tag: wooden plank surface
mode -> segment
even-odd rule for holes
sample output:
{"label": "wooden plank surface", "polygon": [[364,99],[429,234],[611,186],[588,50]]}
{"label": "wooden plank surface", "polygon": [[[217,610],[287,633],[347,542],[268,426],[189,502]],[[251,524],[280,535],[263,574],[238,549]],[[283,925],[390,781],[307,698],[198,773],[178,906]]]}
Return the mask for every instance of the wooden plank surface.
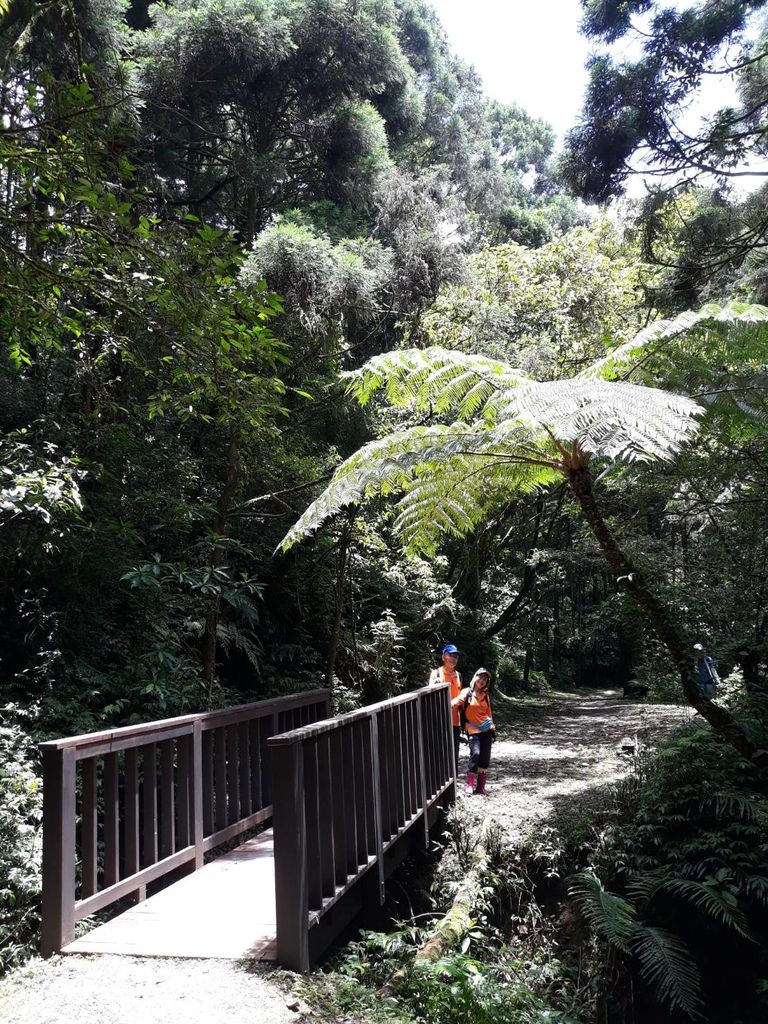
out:
{"label": "wooden plank surface", "polygon": [[242,959],[274,961],[276,957],[275,895],[273,834],[271,829],[179,881],[66,946],[62,953],[105,953],[152,957]]}

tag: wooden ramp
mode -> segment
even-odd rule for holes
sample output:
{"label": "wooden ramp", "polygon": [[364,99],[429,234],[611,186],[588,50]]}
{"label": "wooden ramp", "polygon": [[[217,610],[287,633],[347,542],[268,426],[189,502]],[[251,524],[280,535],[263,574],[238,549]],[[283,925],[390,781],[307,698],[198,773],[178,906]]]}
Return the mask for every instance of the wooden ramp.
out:
{"label": "wooden ramp", "polygon": [[62,953],[90,954],[103,953],[156,957],[276,960],[276,921],[274,851],[273,833],[270,829],[233,850],[64,947]]}

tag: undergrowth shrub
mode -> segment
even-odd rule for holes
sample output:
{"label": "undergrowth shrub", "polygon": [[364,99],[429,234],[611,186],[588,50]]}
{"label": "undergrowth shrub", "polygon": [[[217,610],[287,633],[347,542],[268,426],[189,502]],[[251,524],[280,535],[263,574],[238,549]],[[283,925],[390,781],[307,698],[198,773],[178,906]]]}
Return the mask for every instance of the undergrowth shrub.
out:
{"label": "undergrowth shrub", "polygon": [[20,963],[31,955],[39,933],[41,904],[42,818],[42,784],[37,772],[36,752],[32,743],[20,727],[12,721],[10,712],[7,708],[0,718],[0,974]]}
{"label": "undergrowth shrub", "polygon": [[[582,869],[571,881],[571,896],[589,926],[592,946],[591,959],[595,987],[607,993],[623,977],[634,993],[623,1019],[656,1024],[666,1020],[705,1019],[715,1024],[760,1024],[768,1019],[768,807],[753,767],[702,724],[685,726],[654,755],[640,764],[632,780],[618,792],[613,819],[607,818],[575,859]],[[572,854],[580,846],[571,838]]]}

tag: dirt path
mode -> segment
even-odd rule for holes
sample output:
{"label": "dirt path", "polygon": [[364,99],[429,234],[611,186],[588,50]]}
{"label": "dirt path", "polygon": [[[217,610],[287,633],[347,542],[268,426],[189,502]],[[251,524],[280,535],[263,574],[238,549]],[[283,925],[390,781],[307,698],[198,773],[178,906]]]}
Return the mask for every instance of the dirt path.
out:
{"label": "dirt path", "polygon": [[[623,738],[637,738],[641,746],[653,745],[663,735],[689,718],[692,713],[689,708],[638,703],[625,700],[616,691],[592,691],[580,695],[565,694],[537,699],[496,701],[496,708],[507,723],[499,729],[500,737],[494,745],[488,779],[488,797],[484,800],[472,798],[470,806],[479,813],[494,817],[513,841],[520,838],[536,821],[543,821],[577,794],[620,778],[629,768],[633,756],[618,750]],[[462,747],[460,773],[465,772],[467,747]]]}
{"label": "dirt path", "polygon": [[[252,1020],[262,1024],[288,1024],[301,1018],[287,1007],[284,990],[267,969],[224,961],[149,959],[109,956],[72,956],[44,961],[37,960],[0,981],[0,1020],[7,1024],[130,1024],[142,1020],[154,1024],[228,1024],[233,1020]],[[691,715],[686,708],[628,703],[611,691],[583,695],[560,695],[508,701],[503,710],[497,697],[497,709],[508,722],[493,749],[488,798],[461,799],[465,813],[494,816],[514,842],[536,822],[544,820],[562,804],[589,789],[620,777],[628,769],[631,758],[616,751],[622,737],[636,735],[647,744]],[[463,748],[460,770],[465,771],[467,748]]]}

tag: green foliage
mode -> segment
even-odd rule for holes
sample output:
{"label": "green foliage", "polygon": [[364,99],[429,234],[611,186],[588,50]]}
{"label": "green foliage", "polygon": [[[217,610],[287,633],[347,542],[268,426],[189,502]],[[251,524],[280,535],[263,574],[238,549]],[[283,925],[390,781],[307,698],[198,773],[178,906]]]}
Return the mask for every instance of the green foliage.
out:
{"label": "green foliage", "polygon": [[454,414],[456,421],[449,425],[417,426],[369,443],[338,467],[331,485],[308,509],[282,542],[285,550],[343,507],[377,493],[407,492],[398,505],[397,527],[411,551],[434,552],[443,535],[463,536],[488,516],[488,496],[530,491],[554,481],[563,470],[559,461],[561,443],[576,444],[580,450],[614,460],[632,461],[671,457],[696,430],[697,405],[682,397],[621,382],[604,383],[596,379],[528,382],[515,370],[500,362],[438,348],[402,351],[376,357],[351,378],[350,389],[363,405],[379,390],[385,390],[388,402],[395,407]]}
{"label": "green foliage", "polygon": [[[644,154],[643,170],[682,178],[710,172],[725,179],[753,148],[761,147],[765,125],[765,99],[750,105],[748,97],[750,81],[759,81],[765,63],[764,46],[749,33],[749,16],[766,8],[764,0],[697,2],[674,8],[648,0],[626,3],[615,0],[596,0],[587,4],[583,30],[592,38],[608,44],[631,38],[637,29],[632,15],[647,14],[639,58],[617,58],[610,52],[600,52],[590,60],[590,80],[581,124],[570,132],[565,159],[566,176],[579,195],[598,203],[620,193],[633,169],[633,158],[642,150]],[[703,120],[700,128],[680,127],[680,114],[697,95],[707,75],[733,72],[746,83],[743,105],[730,106]],[[759,70],[750,71],[752,60]]]}
{"label": "green foliage", "polygon": [[[577,1024],[575,1001],[562,965],[535,956],[529,959],[513,949],[493,949],[493,963],[465,953],[456,953],[431,962],[412,964],[412,958],[421,936],[419,929],[407,928],[385,934],[364,931],[360,941],[350,944],[332,975],[316,977],[303,989],[309,999],[337,1015],[360,1013],[375,1021],[450,1024],[458,1019],[471,1024]],[[383,998],[377,992],[401,967],[406,969],[396,993]],[[470,936],[489,952],[487,935],[476,929]]]}
{"label": "green foliage", "polygon": [[[754,983],[766,971],[765,945],[768,881],[765,872],[767,837],[764,798],[754,790],[755,783],[744,763],[702,727],[694,726],[680,732],[648,761],[641,762],[639,775],[624,787],[624,795],[586,855],[592,866],[574,878],[570,891],[597,936],[646,982],[659,1002],[695,1018],[705,1014],[712,1021],[757,1020],[764,1009],[760,987]],[[765,708],[748,700],[741,712],[763,720]],[[603,984],[612,983],[606,973]]]}
{"label": "green foliage", "polygon": [[0,721],[0,974],[27,958],[29,947],[36,942],[40,923],[41,862],[42,854],[42,784],[38,773],[36,753],[27,736],[13,720],[14,708],[5,708]]}

